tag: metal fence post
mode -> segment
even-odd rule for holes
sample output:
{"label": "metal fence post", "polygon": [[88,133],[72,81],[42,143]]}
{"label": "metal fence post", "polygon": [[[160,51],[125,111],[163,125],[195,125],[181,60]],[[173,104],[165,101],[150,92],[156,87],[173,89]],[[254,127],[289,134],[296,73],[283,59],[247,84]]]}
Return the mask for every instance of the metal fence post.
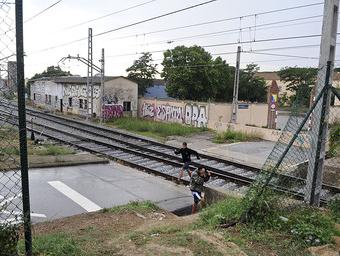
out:
{"label": "metal fence post", "polygon": [[[323,92],[321,112],[320,119],[316,149],[315,159],[313,159],[314,163],[314,168],[312,178],[312,182],[311,186],[310,195],[306,195],[307,199],[309,196],[309,204],[318,206],[319,205],[321,189],[322,185],[323,167],[324,156],[321,154],[325,154],[325,145],[327,138],[327,131],[328,127],[326,118],[327,112],[327,108],[329,104],[330,92],[330,81],[331,69],[332,65],[331,61],[327,61],[327,66],[325,82],[325,91]],[[308,194],[308,189],[307,192]]]}
{"label": "metal fence post", "polygon": [[20,156],[21,173],[22,187],[23,211],[24,231],[25,242],[26,256],[32,256],[32,240],[31,229],[30,206],[29,188],[28,167],[27,144],[26,118],[25,97],[25,89],[24,66],[24,59],[23,26],[23,5],[22,0],[16,0],[15,4],[16,24],[16,48],[17,70],[17,88],[18,106],[19,128]]}

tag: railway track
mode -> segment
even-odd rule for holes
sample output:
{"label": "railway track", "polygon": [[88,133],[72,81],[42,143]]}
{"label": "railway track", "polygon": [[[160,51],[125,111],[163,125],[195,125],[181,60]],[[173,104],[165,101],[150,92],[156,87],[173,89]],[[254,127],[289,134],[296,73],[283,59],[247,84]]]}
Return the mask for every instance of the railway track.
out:
{"label": "railway track", "polygon": [[[111,159],[118,160],[140,169],[173,179],[177,178],[178,173],[178,169],[182,166],[180,158],[174,154],[174,147],[136,136],[128,134],[112,129],[83,122],[46,113],[31,109],[27,109],[27,119],[35,118],[33,130],[37,133],[41,133],[46,137],[65,143],[83,150],[102,155]],[[192,166],[194,167],[203,166],[212,171],[213,175],[212,179],[206,184],[209,187],[244,193],[249,186],[254,182],[260,170],[255,168],[219,159],[208,155],[200,154],[201,160],[193,161]],[[293,196],[299,199],[303,199],[304,179],[299,178],[286,175],[280,175],[273,179],[283,179],[293,181],[289,188],[282,186],[272,185],[273,189],[284,192],[288,192]],[[8,103],[0,102],[0,110],[2,118],[11,118],[12,122],[16,122],[16,110],[14,105],[9,105]],[[323,184],[322,201],[325,202],[340,192],[339,188]],[[186,176],[182,180],[187,183],[190,177]],[[29,123],[27,129],[31,130]]]}

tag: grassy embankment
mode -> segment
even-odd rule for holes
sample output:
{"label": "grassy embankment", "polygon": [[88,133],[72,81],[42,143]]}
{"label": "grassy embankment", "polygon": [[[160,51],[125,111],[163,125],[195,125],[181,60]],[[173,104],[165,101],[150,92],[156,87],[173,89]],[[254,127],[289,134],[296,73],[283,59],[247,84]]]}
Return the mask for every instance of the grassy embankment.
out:
{"label": "grassy embankment", "polygon": [[125,118],[120,118],[108,121],[105,125],[111,126],[140,134],[146,136],[154,138],[158,140],[163,140],[170,136],[187,136],[209,130],[206,128],[198,128],[190,126],[186,126],[181,124],[175,123],[167,123],[148,120],[138,118],[134,118],[124,117]]}
{"label": "grassy embankment", "polygon": [[[41,224],[35,227],[34,247],[35,255],[80,255],[84,256],[93,255],[133,255],[200,255],[204,256],[235,255],[261,255],[309,255],[307,248],[313,245],[320,245],[332,242],[332,236],[339,235],[340,231],[335,229],[335,223],[340,221],[339,210],[339,201],[332,203],[332,210],[323,210],[299,207],[290,209],[276,208],[267,209],[261,219],[254,219],[246,224],[239,224],[227,229],[219,227],[226,222],[238,219],[244,210],[244,204],[241,199],[231,197],[202,211],[198,218],[178,218],[161,211],[150,202],[138,203],[131,203],[127,205],[104,210],[99,213],[72,217],[60,223]],[[20,240],[20,252],[23,253],[23,242]],[[266,202],[271,206],[271,202]]]}

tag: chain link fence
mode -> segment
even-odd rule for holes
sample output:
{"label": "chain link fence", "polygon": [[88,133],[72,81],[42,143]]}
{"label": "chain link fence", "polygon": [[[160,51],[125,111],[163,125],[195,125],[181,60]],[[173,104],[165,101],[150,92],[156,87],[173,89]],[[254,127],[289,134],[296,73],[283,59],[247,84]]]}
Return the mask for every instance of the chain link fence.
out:
{"label": "chain link fence", "polygon": [[17,98],[17,70],[16,55],[15,2],[5,1],[0,1],[0,255],[17,255],[17,244],[21,228],[24,221],[23,215],[22,186],[20,156],[20,145],[18,125],[18,112],[13,103]]}
{"label": "chain link fence", "polygon": [[[268,210],[262,209],[268,207],[272,203],[279,208],[299,207],[305,205],[303,200],[311,205],[318,205],[319,201],[325,203],[336,199],[339,195],[337,192],[340,186],[339,181],[340,165],[340,152],[339,148],[340,142],[340,106],[335,106],[335,96],[332,90],[332,86],[329,81],[333,64],[320,68],[317,80],[321,77],[326,77],[326,81],[321,89],[316,91],[311,106],[306,113],[304,105],[302,105],[303,99],[297,98],[292,107],[289,119],[282,132],[279,139],[267,159],[256,181],[249,190],[245,198],[247,204],[246,211],[243,217],[248,220],[254,218],[259,218],[258,214],[268,214]],[[324,152],[326,152],[326,161],[322,161]],[[323,169],[323,173],[314,171],[319,168]],[[328,109],[329,104],[333,105]],[[322,145],[326,145],[324,149]]]}

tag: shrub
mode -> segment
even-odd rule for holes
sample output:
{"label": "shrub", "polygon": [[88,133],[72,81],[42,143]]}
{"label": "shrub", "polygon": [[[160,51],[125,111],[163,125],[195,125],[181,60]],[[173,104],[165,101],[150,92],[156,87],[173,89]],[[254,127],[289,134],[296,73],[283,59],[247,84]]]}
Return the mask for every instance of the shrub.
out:
{"label": "shrub", "polygon": [[19,237],[18,232],[18,227],[15,225],[11,225],[1,224],[0,227],[0,248],[1,248],[0,252],[0,256],[15,255],[17,254],[17,246]]}

